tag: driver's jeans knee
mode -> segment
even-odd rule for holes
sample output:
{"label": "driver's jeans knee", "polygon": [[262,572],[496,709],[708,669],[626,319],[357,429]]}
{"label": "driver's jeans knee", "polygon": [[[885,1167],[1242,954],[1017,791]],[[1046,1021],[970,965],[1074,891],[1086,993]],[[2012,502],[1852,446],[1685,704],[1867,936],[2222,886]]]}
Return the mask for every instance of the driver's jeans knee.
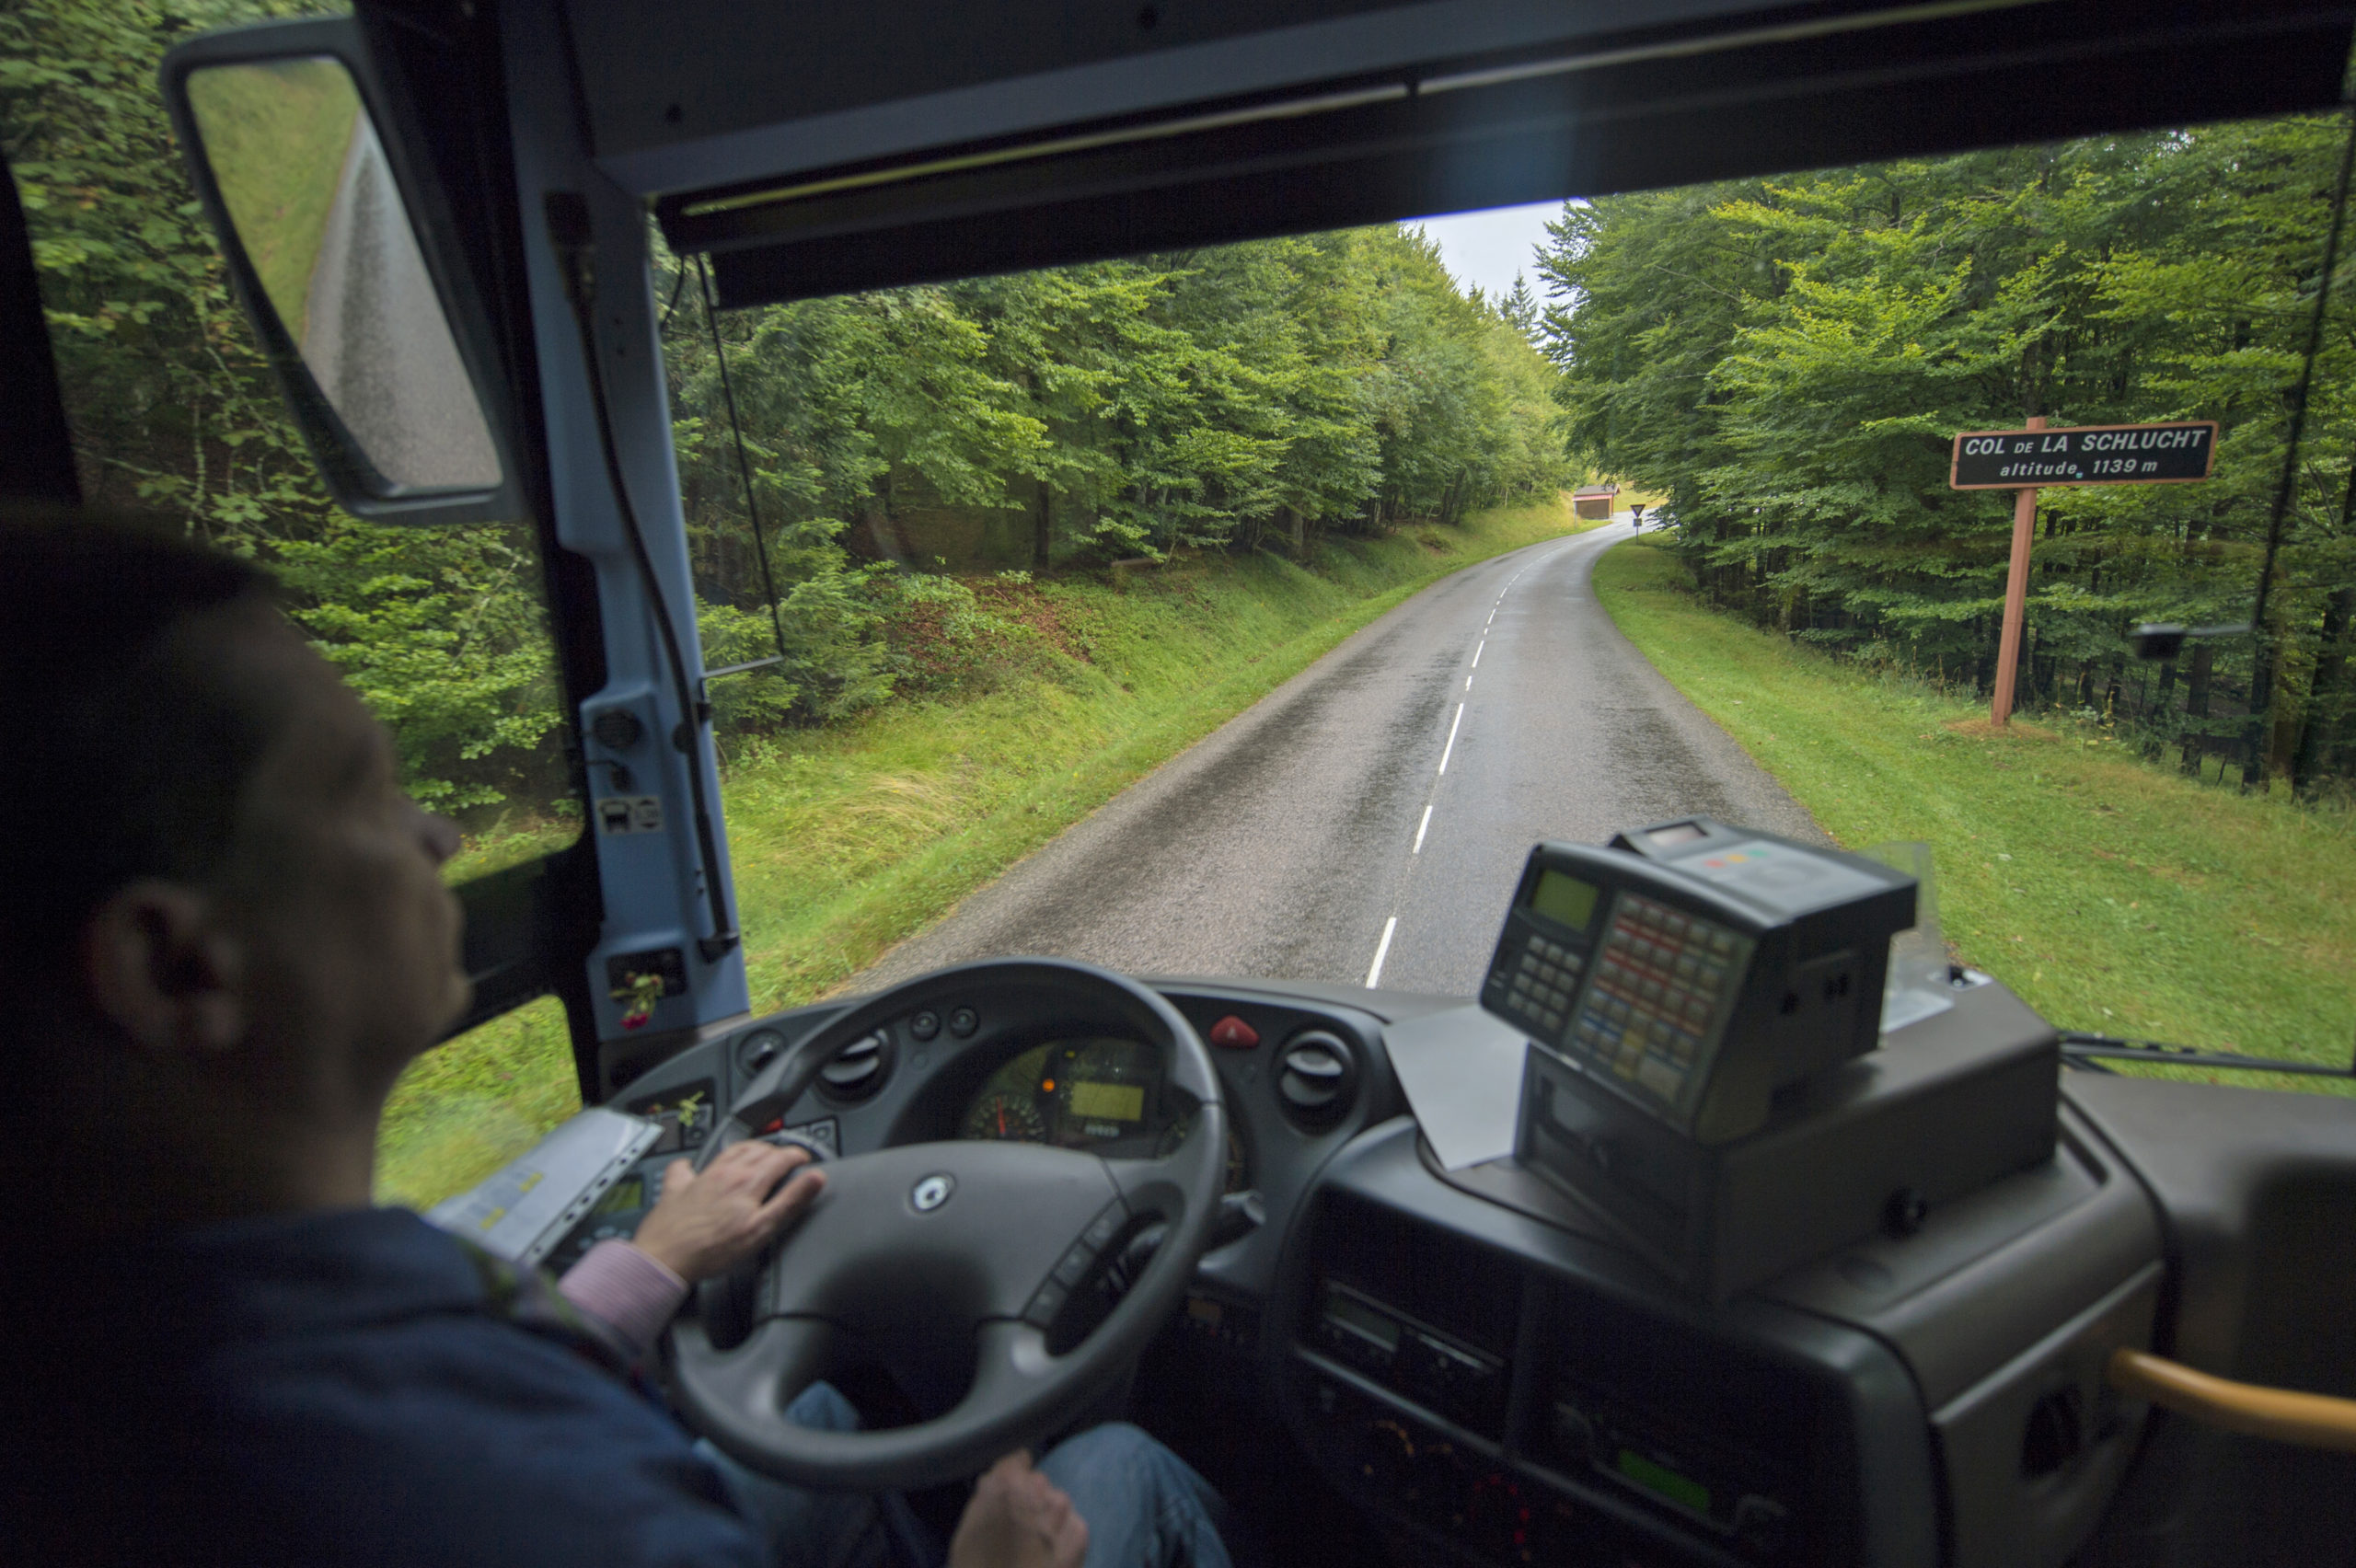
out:
{"label": "driver's jeans knee", "polygon": [[[736,1506],[765,1541],[767,1561],[780,1568],[930,1568],[940,1558],[928,1532],[898,1495],[819,1492],[780,1482],[748,1469],[705,1440],[698,1440],[696,1450],[717,1468]],[[855,1408],[833,1387],[821,1381],[809,1387],[788,1406],[786,1418],[795,1424],[817,1430],[855,1432],[860,1424]]]}
{"label": "driver's jeans knee", "polygon": [[[1225,1506],[1208,1483],[1162,1445],[1128,1423],[1111,1423],[1092,1428],[1057,1446],[1038,1468],[1069,1497],[1090,1531],[1085,1568],[1230,1568],[1218,1528]],[[699,1440],[697,1449],[718,1469],[735,1505],[766,1540],[768,1560],[782,1568],[939,1568],[942,1551],[899,1496],[813,1492],[757,1474]],[[819,1382],[799,1395],[785,1413],[794,1424],[819,1430],[852,1431],[860,1425],[856,1411],[833,1387]]]}
{"label": "driver's jeans knee", "polygon": [[1073,1500],[1074,1509],[1090,1528],[1086,1568],[1230,1568],[1230,1557],[1217,1528],[1226,1512],[1223,1502],[1206,1481],[1175,1454],[1138,1427],[1126,1423],[1107,1423],[1070,1437],[1049,1452],[1037,1468]]}

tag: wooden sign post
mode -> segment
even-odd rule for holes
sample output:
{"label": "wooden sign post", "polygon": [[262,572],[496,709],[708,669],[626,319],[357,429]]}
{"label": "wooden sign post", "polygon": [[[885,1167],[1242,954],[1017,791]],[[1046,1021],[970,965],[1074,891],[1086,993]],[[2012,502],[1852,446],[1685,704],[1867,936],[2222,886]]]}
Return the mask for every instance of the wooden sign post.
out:
{"label": "wooden sign post", "polygon": [[2150,425],[2050,428],[2042,415],[2029,417],[2027,429],[1958,433],[1951,456],[1950,487],[1957,490],[2011,489],[2017,490],[1995,685],[1990,714],[1993,726],[2006,727],[2015,702],[2038,493],[2041,487],[2199,482],[2210,477],[2218,429],[2214,421]]}
{"label": "wooden sign post", "polygon": [[[2020,648],[2024,628],[2026,594],[2038,489],[2031,485],[2017,490],[1994,690],[1990,712],[1992,726],[2007,727],[2015,700]],[[2027,430],[2038,432],[2047,426],[2045,416],[2031,416]]]}

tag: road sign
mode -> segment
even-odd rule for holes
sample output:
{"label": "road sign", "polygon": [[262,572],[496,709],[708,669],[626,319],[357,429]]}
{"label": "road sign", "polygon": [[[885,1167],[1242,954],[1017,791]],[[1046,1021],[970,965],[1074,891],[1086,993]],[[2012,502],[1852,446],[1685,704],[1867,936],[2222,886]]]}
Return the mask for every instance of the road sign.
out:
{"label": "road sign", "polygon": [[2213,421],[2154,424],[2075,427],[1966,432],[1955,437],[1949,486],[1956,490],[2039,488],[2083,485],[2198,482],[2211,476],[2218,426]]}

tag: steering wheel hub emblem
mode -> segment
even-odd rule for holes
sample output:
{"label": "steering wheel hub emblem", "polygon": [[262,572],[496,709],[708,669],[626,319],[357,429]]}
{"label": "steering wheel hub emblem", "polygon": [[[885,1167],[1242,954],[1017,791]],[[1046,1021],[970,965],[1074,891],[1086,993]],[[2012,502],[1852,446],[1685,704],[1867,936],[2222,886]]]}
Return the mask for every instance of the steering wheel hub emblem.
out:
{"label": "steering wheel hub emblem", "polygon": [[913,1206],[918,1213],[930,1213],[947,1202],[954,1188],[953,1179],[946,1173],[935,1173],[920,1179],[912,1189],[910,1196]]}

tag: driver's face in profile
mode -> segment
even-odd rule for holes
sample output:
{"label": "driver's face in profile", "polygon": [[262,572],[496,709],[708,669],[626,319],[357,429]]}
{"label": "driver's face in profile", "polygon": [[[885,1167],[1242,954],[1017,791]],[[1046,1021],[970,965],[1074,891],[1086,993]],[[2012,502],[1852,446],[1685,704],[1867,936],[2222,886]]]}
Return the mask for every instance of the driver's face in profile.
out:
{"label": "driver's face in profile", "polygon": [[246,940],[248,1025],[257,1035],[342,1055],[364,1075],[397,1068],[430,1044],[465,1011],[470,988],[460,962],[461,914],[439,870],[459,844],[455,825],[419,808],[401,789],[392,739],[336,674],[276,611],[244,605],[221,612],[231,665],[239,680],[267,683],[285,717],[247,790],[222,902]]}

